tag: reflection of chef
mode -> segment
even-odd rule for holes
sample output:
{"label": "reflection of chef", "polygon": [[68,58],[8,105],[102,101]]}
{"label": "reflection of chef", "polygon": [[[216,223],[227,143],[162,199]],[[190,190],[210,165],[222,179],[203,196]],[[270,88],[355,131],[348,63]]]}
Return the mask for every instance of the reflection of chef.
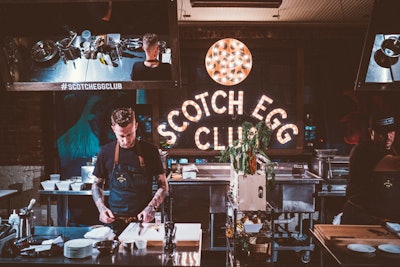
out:
{"label": "reflection of chef", "polygon": [[146,55],[145,61],[141,62],[136,62],[133,66],[131,74],[131,80],[171,80],[171,68],[170,64],[160,62],[159,57],[160,52],[159,49],[159,39],[157,34],[153,33],[148,33],[143,36],[143,45],[142,47]]}

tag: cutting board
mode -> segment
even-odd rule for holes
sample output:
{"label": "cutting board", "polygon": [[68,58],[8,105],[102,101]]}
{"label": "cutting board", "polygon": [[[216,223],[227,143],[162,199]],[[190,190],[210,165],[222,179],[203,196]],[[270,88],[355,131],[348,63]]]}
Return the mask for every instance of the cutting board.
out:
{"label": "cutting board", "polygon": [[316,224],[314,227],[314,233],[322,239],[326,241],[344,244],[353,243],[366,243],[370,245],[377,245],[386,243],[391,244],[400,245],[400,239],[395,235],[383,227],[379,225],[342,225],[320,224]]}
{"label": "cutting board", "polygon": [[[147,223],[143,223],[143,229],[141,234],[139,237],[139,227],[138,223],[132,222],[123,231],[118,238],[120,242],[127,243],[131,243],[136,240],[141,239],[147,240],[147,246],[162,246],[162,242],[164,238],[165,232],[164,228],[164,224]],[[202,236],[201,223],[175,223],[176,229],[176,236],[177,246],[199,246]]]}
{"label": "cutting board", "polygon": [[[390,233],[390,232],[379,225],[341,225],[319,224],[314,225],[314,229],[318,231],[324,239],[328,240],[340,238],[356,238],[371,239],[382,238],[394,239],[398,238]],[[378,231],[384,234],[381,236],[377,234]]]}

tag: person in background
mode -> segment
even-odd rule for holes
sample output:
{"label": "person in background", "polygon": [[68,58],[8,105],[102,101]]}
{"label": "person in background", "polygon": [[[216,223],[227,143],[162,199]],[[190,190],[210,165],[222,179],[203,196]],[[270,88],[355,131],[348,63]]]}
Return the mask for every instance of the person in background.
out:
{"label": "person in background", "polygon": [[[142,140],[136,139],[136,133],[138,125],[135,116],[134,110],[130,108],[117,108],[112,112],[111,119],[111,127],[117,139],[103,146],[98,154],[97,160],[93,174],[95,177],[92,186],[92,192],[94,201],[99,211],[99,220],[108,225],[118,234],[132,221],[138,221],[149,222],[154,219],[155,211],[163,202],[168,192],[168,185],[159,152],[156,146]],[[152,189],[153,177],[157,178],[158,191],[152,197]],[[104,190],[105,184],[108,184],[110,194],[107,205],[104,198]]]}
{"label": "person in background", "polygon": [[400,222],[400,205],[398,205],[400,198],[400,157],[397,150],[394,146],[395,137],[398,124],[397,119],[393,114],[387,113],[376,113],[371,116],[369,120],[369,128],[370,140],[365,141],[358,144],[353,148],[350,154],[349,171],[350,175],[346,191],[347,202],[344,207],[341,219],[341,224],[355,224],[362,225],[381,224],[387,221],[393,221]]}
{"label": "person in background", "polygon": [[160,62],[159,57],[159,38],[157,34],[153,33],[148,33],[143,36],[143,43],[142,47],[146,55],[146,59],[142,62],[135,62],[132,68],[131,77],[132,80],[171,80],[171,67],[169,63],[164,63]]}

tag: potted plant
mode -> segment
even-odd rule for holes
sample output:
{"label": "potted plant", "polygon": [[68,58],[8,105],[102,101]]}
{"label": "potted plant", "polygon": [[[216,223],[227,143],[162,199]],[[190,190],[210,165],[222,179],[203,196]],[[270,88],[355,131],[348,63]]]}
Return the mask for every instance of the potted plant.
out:
{"label": "potted plant", "polygon": [[267,179],[273,180],[275,176],[274,169],[274,163],[270,161],[269,157],[267,156],[265,152],[268,148],[272,133],[272,130],[265,122],[261,121],[254,125],[250,122],[245,121],[242,125],[242,138],[234,141],[233,144],[221,152],[220,162],[228,162],[232,163],[234,169],[237,173],[245,175],[254,175],[258,169],[257,158],[263,161],[263,166]]}

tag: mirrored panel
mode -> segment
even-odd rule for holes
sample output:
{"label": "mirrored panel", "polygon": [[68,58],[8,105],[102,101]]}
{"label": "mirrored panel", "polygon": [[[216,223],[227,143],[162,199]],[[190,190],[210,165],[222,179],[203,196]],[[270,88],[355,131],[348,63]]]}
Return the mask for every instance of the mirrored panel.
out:
{"label": "mirrored panel", "polygon": [[[1,47],[0,64],[2,81],[7,90],[49,91],[80,90],[106,90],[167,88],[180,88],[180,75],[176,0],[164,0],[46,0],[29,1],[25,0],[0,0]],[[140,73],[136,74],[139,68]]]}

